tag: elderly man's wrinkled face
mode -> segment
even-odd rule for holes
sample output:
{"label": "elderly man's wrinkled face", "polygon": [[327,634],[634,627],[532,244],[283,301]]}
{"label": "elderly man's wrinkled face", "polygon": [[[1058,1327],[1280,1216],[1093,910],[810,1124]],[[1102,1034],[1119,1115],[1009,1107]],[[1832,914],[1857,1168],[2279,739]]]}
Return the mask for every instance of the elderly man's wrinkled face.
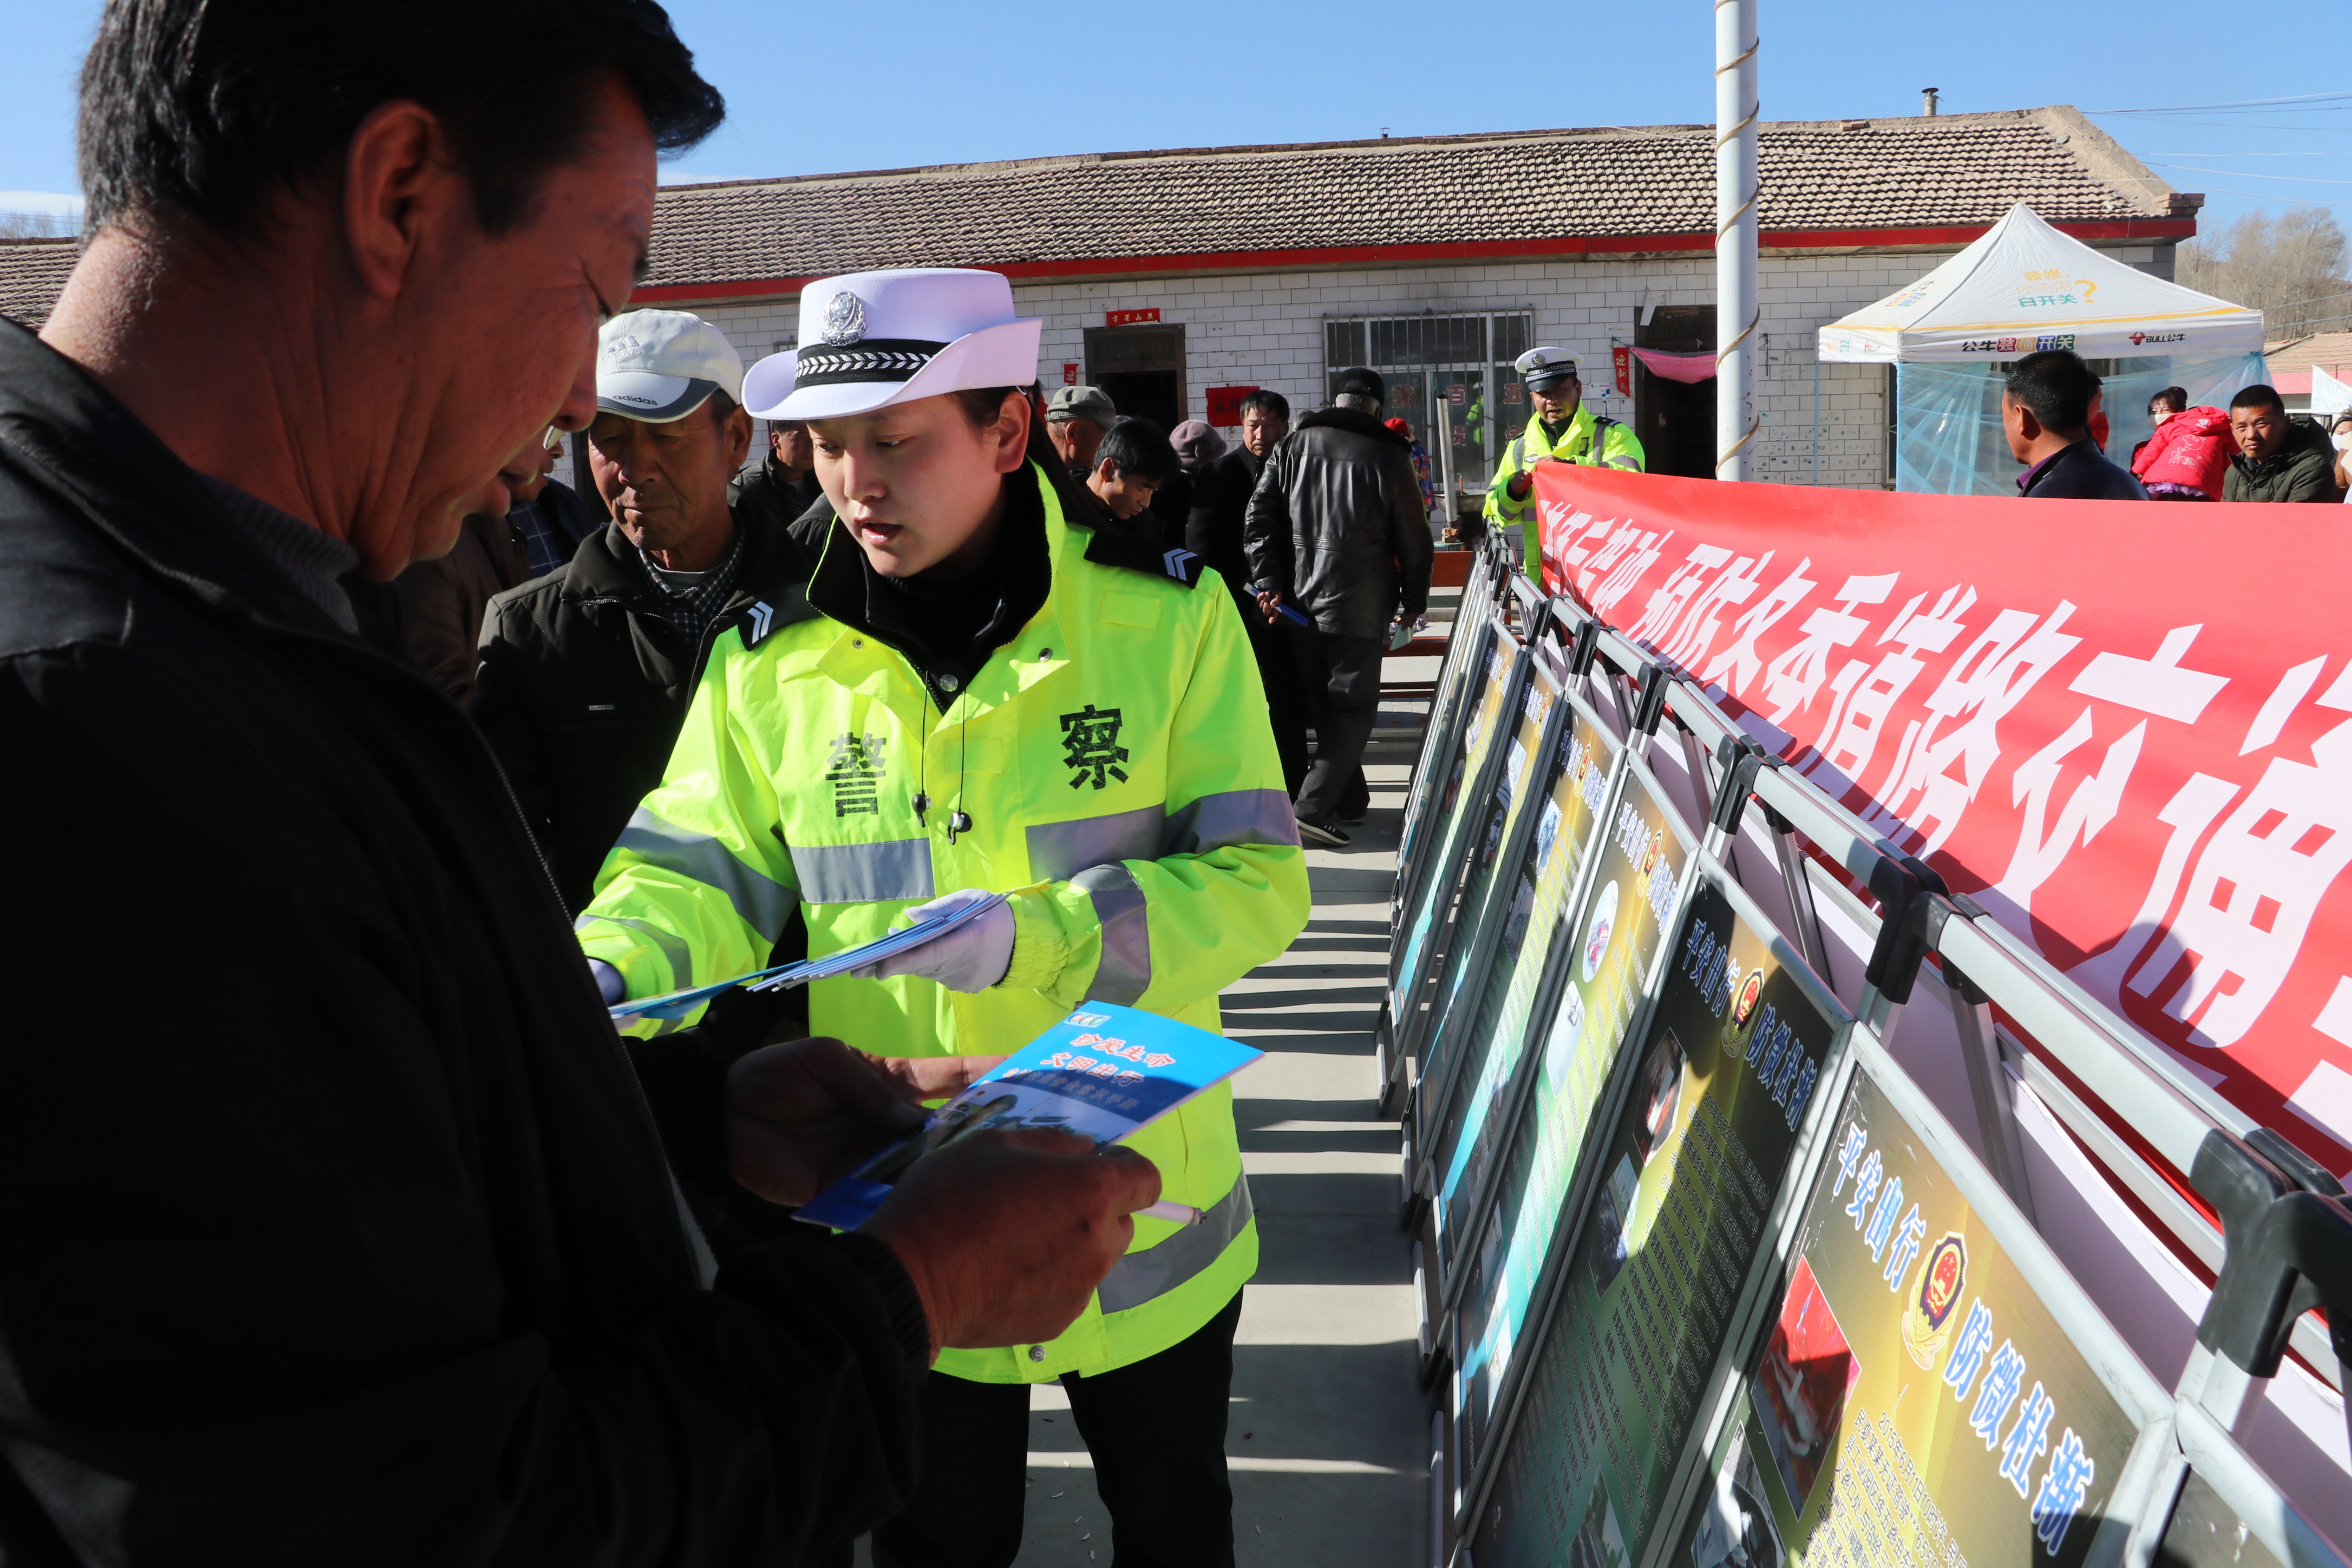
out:
{"label": "elderly man's wrinkled face", "polygon": [[2277,453],[2284,444],[2291,426],[2284,411],[2277,403],[2259,405],[2232,407],[2230,412],[2231,428],[2242,451],[2252,459],[2259,462]]}
{"label": "elderly man's wrinkled face", "polygon": [[1253,405],[1244,412],[1241,427],[1243,447],[1255,457],[1262,459],[1267,457],[1277,443],[1289,432],[1289,420],[1261,406]]}
{"label": "elderly man's wrinkled face", "polygon": [[591,469],[599,492],[625,534],[643,550],[667,557],[663,563],[675,570],[695,571],[714,563],[732,540],[733,527],[727,502],[728,488],[750,445],[750,418],[739,406],[720,419],[708,402],[681,418],[658,424],[601,412],[589,431]]}
{"label": "elderly man's wrinkled face", "polygon": [[530,222],[500,237],[452,235],[415,269],[413,308],[431,331],[419,331],[413,405],[396,414],[408,500],[396,503],[414,521],[406,541],[362,521],[352,535],[372,576],[390,577],[414,559],[446,554],[467,511],[480,510],[485,480],[551,423],[581,429],[593,415],[597,332],[604,321],[625,307],[646,253],[656,184],[655,152],[646,118],[617,79],[605,85],[606,109],[575,162],[557,167],[548,177]]}
{"label": "elderly man's wrinkled face", "polygon": [[1066,464],[1090,468],[1095,466],[1095,457],[1107,432],[1104,427],[1088,417],[1047,422],[1047,433],[1050,441]]}

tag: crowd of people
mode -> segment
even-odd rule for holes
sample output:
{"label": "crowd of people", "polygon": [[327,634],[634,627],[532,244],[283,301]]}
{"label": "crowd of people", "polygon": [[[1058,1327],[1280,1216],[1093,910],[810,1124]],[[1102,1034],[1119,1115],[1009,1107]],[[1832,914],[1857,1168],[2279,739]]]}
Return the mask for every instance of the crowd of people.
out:
{"label": "crowd of people", "polygon": [[[917,1163],[856,1233],[797,1225],[796,1205],[1089,999],[1218,1028],[1218,994],[1291,943],[1308,916],[1306,845],[1341,849],[1363,817],[1382,659],[1426,623],[1433,559],[1430,463],[1373,369],[1341,369],[1323,409],[1251,391],[1234,432],[1122,416],[1101,388],[1036,384],[1039,331],[997,272],[894,268],[809,282],[795,350],[747,364],[719,326],[688,311],[622,308],[647,257],[658,155],[707,137],[725,106],[649,0],[415,1],[388,32],[364,13],[247,0],[110,0],[80,82],[88,245],[41,334],[0,328],[1,778],[25,835],[1,918],[40,959],[0,1065],[0,1556],[15,1561],[844,1563],[862,1534],[880,1566],[1010,1564],[1020,1547],[1030,1385],[1064,1384],[1126,1564],[1230,1565],[1234,1549],[1223,1450],[1236,1324],[1259,1245],[1228,1089],[1200,1095],[1111,1152],[1055,1131],[981,1132]],[[2029,493],[2336,500],[2352,434],[2321,446],[2260,386],[2221,413],[2168,401],[2138,481],[2096,452],[2097,379],[2073,355],[2033,355],[2011,377],[2003,412]],[[1575,355],[1538,347],[1517,363],[1534,406],[1487,490],[1486,521],[1528,536],[1537,462],[1643,468],[1633,432],[1583,407]],[[862,944],[912,919],[971,909],[976,918],[855,973],[615,1031],[612,1006]],[[566,434],[583,452],[592,495],[551,477]]]}
{"label": "crowd of people", "polygon": [[2250,384],[2232,395],[2229,407],[2190,406],[2186,389],[2171,385],[2153,394],[2147,406],[2152,436],[2134,447],[2127,469],[2108,458],[2101,377],[2073,351],[2051,350],[2031,354],[2014,363],[2001,389],[2001,419],[2011,455],[2026,470],[2015,482],[2027,499],[2083,499],[2205,502],[2342,502],[2352,498],[2352,414],[2337,417],[2333,431],[2311,416],[2290,414],[2281,395],[2268,384]]}

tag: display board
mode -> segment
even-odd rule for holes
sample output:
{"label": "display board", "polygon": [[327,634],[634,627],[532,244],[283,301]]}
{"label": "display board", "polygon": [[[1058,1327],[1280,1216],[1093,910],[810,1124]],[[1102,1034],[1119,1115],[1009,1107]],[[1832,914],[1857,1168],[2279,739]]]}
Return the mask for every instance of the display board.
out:
{"label": "display board", "polygon": [[1507,901],[1526,857],[1524,839],[1535,816],[1528,803],[1547,798],[1538,779],[1564,710],[1562,680],[1551,667],[1548,652],[1538,648],[1519,695],[1517,716],[1486,801],[1465,847],[1470,858],[1458,906],[1456,931],[1442,959],[1424,1030],[1417,1097],[1416,1125],[1424,1129],[1436,1123],[1452,1094],[1454,1066],[1468,1031],[1461,1003],[1466,986],[1481,990],[1498,937],[1508,920]]}
{"label": "display board", "polygon": [[1452,772],[1448,764],[1456,760],[1469,691],[1477,672],[1483,669],[1496,632],[1486,594],[1480,592],[1486,581],[1483,566],[1465,588],[1434,691],[1423,751],[1409,787],[1400,829],[1398,899],[1408,897],[1423,839],[1432,816],[1431,802],[1440,797]]}
{"label": "display board", "polygon": [[1498,626],[1478,684],[1465,712],[1463,739],[1443,795],[1433,803],[1428,845],[1430,862],[1397,921],[1390,998],[1391,1025],[1400,1054],[1409,1054],[1417,1045],[1419,1022],[1415,1005],[1423,976],[1444,938],[1455,892],[1465,868],[1466,835],[1479,820],[1507,719],[1524,683],[1529,658],[1528,651]]}
{"label": "display board", "polygon": [[[1625,1058],[1606,1139],[1595,1143],[1597,1190],[1543,1271],[1541,1314],[1527,1351],[1515,1357],[1500,1310],[1485,1338],[1482,1365],[1462,1369],[1463,1463],[1475,1568],[1517,1568],[1575,1562],[1638,1563],[1669,1519],[1669,1489],[1720,1378],[1785,1204],[1786,1178],[1799,1155],[1815,1089],[1835,1068],[1853,1020],[1711,861],[1696,876],[1638,1047]],[[1480,1454],[1478,1410],[1497,1411],[1492,1458]]]}
{"label": "display board", "polygon": [[[1593,868],[1555,947],[1549,1028],[1524,1069],[1525,1091],[1507,1120],[1512,1134],[1494,1158],[1465,1173],[1458,1205],[1457,1244],[1445,1278],[1456,1373],[1454,1395],[1465,1468],[1483,1451],[1491,1415],[1549,1269],[1555,1273],[1566,1224],[1591,1209],[1599,1182],[1597,1164],[1583,1158],[1592,1128],[1614,1084],[1622,1099],[1626,1046],[1639,1035],[1683,899],[1695,851],[1654,775],[1629,752],[1619,763],[1621,782],[1608,803]],[[1475,1237],[1475,1252],[1457,1245]]]}
{"label": "display board", "polygon": [[1536,1025],[1539,997],[1563,935],[1570,928],[1584,869],[1597,856],[1595,830],[1610,795],[1620,748],[1593,710],[1571,697],[1541,784],[1544,801],[1528,853],[1520,860],[1475,1015],[1466,1026],[1458,1087],[1440,1117],[1423,1121],[1435,1194],[1433,1213],[1442,1261],[1450,1255],[1454,1217],[1479,1200],[1507,1121],[1507,1101],[1520,1079],[1526,1044]]}
{"label": "display board", "polygon": [[2253,1532],[2250,1525],[2203,1475],[2192,1469],[2185,1479],[2179,1500],[2154,1559],[2155,1568],[2285,1568],[2285,1564]]}
{"label": "display board", "polygon": [[2085,1310],[2070,1330],[2003,1247],[2024,1226],[2013,1211],[1981,1214],[1964,1197],[1916,1125],[1894,1106],[1879,1074],[1859,1064],[1826,1131],[1826,1150],[1759,1346],[1749,1356],[1707,1486],[1675,1562],[1704,1568],[1740,1562],[1840,1568],[1900,1562],[1996,1565],[2086,1562],[2141,1424],[2093,1367],[2103,1324]]}

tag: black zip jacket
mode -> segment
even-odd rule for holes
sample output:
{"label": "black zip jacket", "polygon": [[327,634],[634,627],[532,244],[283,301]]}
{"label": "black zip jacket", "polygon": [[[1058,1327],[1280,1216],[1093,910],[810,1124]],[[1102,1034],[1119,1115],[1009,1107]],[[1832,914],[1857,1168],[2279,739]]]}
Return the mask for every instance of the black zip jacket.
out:
{"label": "black zip jacket", "polygon": [[1244,542],[1255,589],[1280,593],[1326,634],[1381,637],[1400,608],[1408,619],[1426,613],[1434,547],[1407,441],[1370,414],[1336,407],[1307,414],[1269,455],[1246,508]]}
{"label": "black zip jacket", "polygon": [[2146,490],[2129,471],[2108,460],[2090,437],[2085,437],[2056,453],[2033,473],[2032,484],[2021,490],[2024,499],[2084,499],[2147,500]]}
{"label": "black zip jacket", "polygon": [[[12,324],[0,328],[0,803],[18,829],[0,880],[0,936],[17,965],[0,1070],[0,1550],[6,1563],[772,1564],[814,1560],[898,1510],[911,1484],[928,1333],[913,1288],[886,1247],[814,1232],[739,1253],[702,1289],[648,1104],[599,1005],[547,874],[485,744],[461,714],[396,655],[341,632],[228,522],[190,470],[91,379]],[[648,1064],[681,1171],[718,1158],[718,1081],[689,1062]]]}
{"label": "black zip jacket", "polygon": [[764,605],[775,626],[811,616],[803,592],[815,560],[781,522],[742,515],[743,552],[728,601],[709,621],[698,646],[689,647],[671,618],[668,598],[646,581],[632,543],[614,523],[584,542],[566,567],[492,597],[484,618],[471,715],[491,743],[551,863],[568,912],[577,914],[591,897],[596,873],[645,795],[660,782],[711,646],[724,630]]}

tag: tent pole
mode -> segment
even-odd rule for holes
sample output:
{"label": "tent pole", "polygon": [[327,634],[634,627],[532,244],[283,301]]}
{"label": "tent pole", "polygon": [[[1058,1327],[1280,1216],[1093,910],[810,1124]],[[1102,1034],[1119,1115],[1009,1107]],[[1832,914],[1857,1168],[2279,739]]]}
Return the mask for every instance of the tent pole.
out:
{"label": "tent pole", "polygon": [[1812,453],[1813,484],[1817,487],[1821,484],[1820,456],[1822,423],[1821,362],[1817,349],[1814,358],[1813,367],[1813,432]]}
{"label": "tent pole", "polygon": [[1756,0],[1716,0],[1717,202],[1717,479],[1746,479],[1752,477],[1757,421],[1754,393],[1755,331],[1759,321],[1758,289],[1758,117]]}

